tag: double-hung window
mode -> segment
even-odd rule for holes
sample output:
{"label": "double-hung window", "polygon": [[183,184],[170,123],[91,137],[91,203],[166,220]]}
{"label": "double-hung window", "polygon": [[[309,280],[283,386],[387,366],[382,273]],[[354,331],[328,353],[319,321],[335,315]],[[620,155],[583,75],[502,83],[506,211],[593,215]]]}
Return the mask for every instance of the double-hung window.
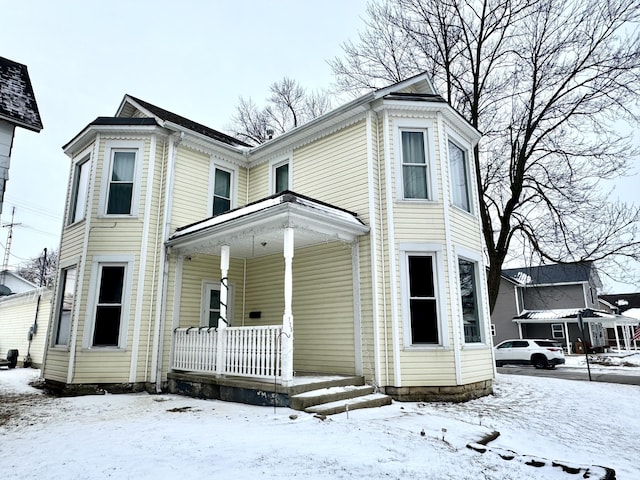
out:
{"label": "double-hung window", "polygon": [[288,162],[283,164],[279,165],[274,168],[274,193],[279,193],[289,189],[289,166]]}
{"label": "double-hung window", "polygon": [[430,199],[429,184],[429,173],[425,138],[427,133],[423,130],[400,130],[401,146],[401,155],[403,195],[403,199]]}
{"label": "double-hung window", "polygon": [[119,346],[120,335],[123,311],[123,299],[126,265],[110,264],[103,264],[99,266],[99,287],[95,311],[95,320],[92,346]]}
{"label": "double-hung window", "polygon": [[55,328],[54,345],[59,346],[65,346],[69,344],[72,311],[74,303],[77,272],[77,266],[66,268],[61,270],[61,282],[60,296],[56,318]]}
{"label": "double-hung window", "polygon": [[109,180],[107,206],[106,213],[109,215],[130,215],[132,210],[136,164],[136,150],[113,150],[112,155],[111,170]]}
{"label": "double-hung window", "polygon": [[231,208],[232,173],[230,171],[222,169],[216,167],[214,171],[213,190],[213,207],[212,216],[217,216],[230,210]]}
{"label": "double-hung window", "polygon": [[467,152],[451,140],[448,141],[449,152],[449,163],[451,187],[452,204],[468,212],[471,212],[470,202],[468,164]]}
{"label": "double-hung window", "polygon": [[564,338],[564,335],[563,324],[551,324],[552,336],[552,338]]}
{"label": "double-hung window", "polygon": [[411,344],[439,344],[438,316],[438,309],[436,292],[435,259],[434,255],[410,255],[406,258],[408,263],[409,297],[409,309],[411,333]]}
{"label": "double-hung window", "polygon": [[482,337],[479,306],[478,302],[477,273],[476,263],[459,257],[458,261],[459,279],[463,326],[465,343],[482,343]]}
{"label": "double-hung window", "polygon": [[79,162],[75,165],[73,183],[72,197],[68,219],[68,223],[71,224],[79,221],[85,218],[88,196],[90,168],[91,164],[88,158],[86,158]]}

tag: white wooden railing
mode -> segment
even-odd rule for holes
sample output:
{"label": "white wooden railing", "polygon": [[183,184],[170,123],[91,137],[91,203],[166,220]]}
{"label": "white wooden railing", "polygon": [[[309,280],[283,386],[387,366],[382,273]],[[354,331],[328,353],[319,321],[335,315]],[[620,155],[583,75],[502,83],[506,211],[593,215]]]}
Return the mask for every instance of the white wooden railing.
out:
{"label": "white wooden railing", "polygon": [[[275,326],[229,327],[219,331],[213,328],[201,327],[178,328],[174,330],[173,354],[172,369],[177,370],[204,373],[219,373],[237,376],[264,378],[281,378],[281,343],[282,325]],[[216,351],[219,334],[223,334],[223,355],[222,368],[216,369]]]}

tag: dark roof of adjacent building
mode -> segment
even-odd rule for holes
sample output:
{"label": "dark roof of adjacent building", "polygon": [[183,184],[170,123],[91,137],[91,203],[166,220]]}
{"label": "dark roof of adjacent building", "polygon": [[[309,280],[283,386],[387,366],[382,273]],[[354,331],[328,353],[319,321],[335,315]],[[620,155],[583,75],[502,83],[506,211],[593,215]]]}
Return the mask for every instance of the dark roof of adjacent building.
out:
{"label": "dark roof of adjacent building", "polygon": [[599,295],[599,299],[600,298],[606,301],[619,309],[620,313],[633,308],[640,308],[640,293],[629,293],[627,294],[611,294]]}
{"label": "dark roof of adjacent building", "polygon": [[249,147],[250,145],[238,139],[186,118],[164,109],[132,96],[127,94],[127,96],[154,115],[165,121],[177,124],[187,129],[203,135],[223,143],[235,146]]}
{"label": "dark roof of adjacent building", "polygon": [[43,128],[38,108],[28,72],[27,66],[2,57],[0,57],[0,118],[21,127],[38,132]]}
{"label": "dark roof of adjacent building", "polygon": [[576,262],[578,263],[557,264],[506,269],[502,270],[502,274],[504,277],[522,285],[537,285],[588,282],[592,276],[598,276],[593,269],[593,262]]}

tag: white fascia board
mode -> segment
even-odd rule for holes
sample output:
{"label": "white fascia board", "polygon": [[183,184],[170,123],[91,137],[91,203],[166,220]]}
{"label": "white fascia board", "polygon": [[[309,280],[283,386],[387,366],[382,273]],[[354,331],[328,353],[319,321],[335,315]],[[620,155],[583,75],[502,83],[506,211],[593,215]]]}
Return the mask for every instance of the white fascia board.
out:
{"label": "white fascia board", "polygon": [[423,72],[414,76],[386,87],[381,88],[375,91],[374,94],[375,98],[381,98],[395,91],[401,90],[411,85],[424,81],[427,83],[429,89],[431,94],[436,94],[435,89],[427,73]]}
{"label": "white fascia board", "polygon": [[159,126],[155,125],[132,125],[128,126],[122,125],[89,125],[69,143],[63,148],[63,152],[71,158],[79,152],[85,149],[87,145],[93,141],[93,137],[98,133],[112,135],[151,134],[156,133],[167,134],[166,130]]}
{"label": "white fascia board", "polygon": [[233,156],[236,160],[240,160],[246,163],[246,157],[248,150],[246,147],[236,147],[217,140],[184,127],[178,124],[171,122],[159,120],[159,122],[167,129],[185,134],[185,139],[208,149],[222,149],[229,155]]}
{"label": "white fascia board", "polygon": [[398,100],[390,100],[384,99],[381,103],[374,108],[375,111],[388,110],[394,110],[400,112],[405,111],[441,112],[444,117],[455,127],[468,137],[471,143],[472,147],[476,146],[483,134],[470,124],[465,118],[446,102],[424,101]]}

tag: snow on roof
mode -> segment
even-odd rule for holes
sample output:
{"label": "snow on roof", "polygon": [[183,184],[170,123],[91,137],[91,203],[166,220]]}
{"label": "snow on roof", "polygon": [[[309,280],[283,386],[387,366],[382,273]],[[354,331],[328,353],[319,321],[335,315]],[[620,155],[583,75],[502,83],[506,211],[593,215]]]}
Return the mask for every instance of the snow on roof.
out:
{"label": "snow on roof", "polygon": [[634,324],[638,322],[626,315],[618,315],[601,310],[578,308],[568,308],[566,309],[532,310],[524,310],[521,314],[514,317],[514,321],[518,321],[527,320],[527,321],[545,323],[555,321],[577,321],[578,314],[582,312],[582,317],[584,321],[599,322],[604,322],[608,323],[615,322],[622,324]]}
{"label": "snow on roof", "polygon": [[172,240],[215,226],[264,210],[286,203],[295,203],[306,207],[315,209],[328,216],[360,226],[365,224],[354,213],[301,195],[290,191],[285,191],[247,205],[201,221],[177,229],[176,231],[168,240]]}
{"label": "snow on roof", "polygon": [[0,118],[27,129],[38,132],[43,128],[40,116],[28,72],[27,66],[2,57],[0,57]]}

